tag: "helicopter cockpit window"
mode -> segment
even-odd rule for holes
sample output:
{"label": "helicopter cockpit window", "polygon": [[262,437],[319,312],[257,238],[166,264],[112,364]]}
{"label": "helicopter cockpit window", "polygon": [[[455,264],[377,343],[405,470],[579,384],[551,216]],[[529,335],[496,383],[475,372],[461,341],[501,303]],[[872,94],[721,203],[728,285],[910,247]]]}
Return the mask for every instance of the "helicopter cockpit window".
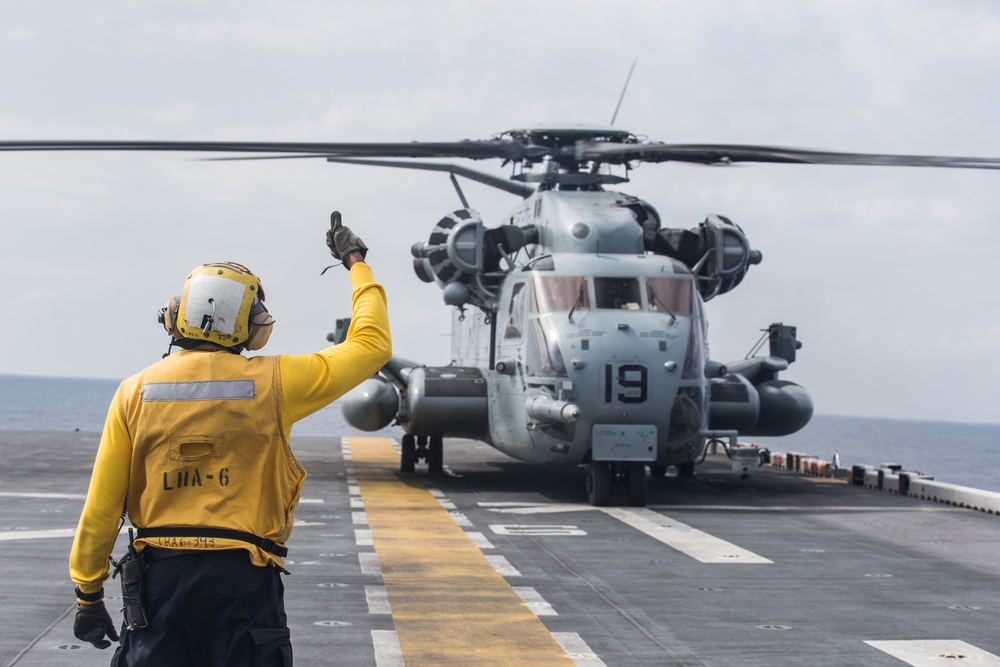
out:
{"label": "helicopter cockpit window", "polygon": [[527,283],[523,282],[519,282],[513,286],[507,325],[504,331],[504,339],[517,339],[521,338],[524,332],[526,315],[525,310],[525,300],[530,291],[524,289]]}
{"label": "helicopter cockpit window", "polygon": [[638,278],[595,277],[594,281],[596,309],[640,310],[641,306],[640,287]]}
{"label": "helicopter cockpit window", "polygon": [[535,275],[534,280],[535,302],[535,313],[543,313],[587,310],[591,307],[587,286],[586,278],[582,276],[547,276]]}
{"label": "helicopter cockpit window", "polygon": [[537,317],[530,320],[530,328],[525,351],[525,374],[532,377],[567,377],[567,369],[559,345],[559,332],[550,319]]}
{"label": "helicopter cockpit window", "polygon": [[663,312],[670,315],[692,316],[693,312],[694,294],[694,280],[660,277],[646,277],[648,310],[655,312]]}

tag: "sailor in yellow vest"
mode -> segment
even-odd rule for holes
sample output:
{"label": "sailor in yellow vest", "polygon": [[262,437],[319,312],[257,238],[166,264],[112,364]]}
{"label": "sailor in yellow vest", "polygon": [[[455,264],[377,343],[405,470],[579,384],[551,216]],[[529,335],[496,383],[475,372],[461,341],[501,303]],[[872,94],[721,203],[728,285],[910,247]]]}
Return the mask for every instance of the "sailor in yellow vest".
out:
{"label": "sailor in yellow vest", "polygon": [[201,265],[189,273],[180,297],[171,300],[160,316],[163,324],[180,350],[122,382],[110,406],[89,489],[70,556],[70,571],[78,601],[74,634],[102,649],[119,639],[103,601],[103,587],[126,499],[129,522],[137,529],[131,564],[121,568],[124,579],[143,577],[133,594],[125,593],[125,624],[112,666],[291,665],[291,651],[280,576],[305,473],[288,445],[292,424],[327,405],[379,370],[392,354],[384,291],[365,262],[368,247],[333,213],[327,239],[332,254],[348,268],[353,289],[351,322],[344,342],[312,354],[244,357],[240,352],[260,350],[267,341],[273,322],[265,307],[262,282],[245,267],[231,262]]}

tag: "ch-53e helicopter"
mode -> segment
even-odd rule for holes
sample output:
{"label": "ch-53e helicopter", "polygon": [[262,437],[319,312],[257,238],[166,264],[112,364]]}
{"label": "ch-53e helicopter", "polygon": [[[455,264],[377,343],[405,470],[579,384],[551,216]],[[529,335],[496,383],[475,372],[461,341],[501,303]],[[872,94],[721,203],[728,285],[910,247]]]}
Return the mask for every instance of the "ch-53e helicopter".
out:
{"label": "ch-53e helicopter", "polygon": [[[737,435],[780,436],[798,431],[810,421],[814,404],[804,388],[777,376],[797,359],[797,327],[773,322],[750,357],[727,364],[708,359],[704,302],[734,289],[762,258],[737,224],[718,214],[689,229],[663,227],[657,209],[640,198],[605,188],[625,183],[634,163],[675,161],[715,165],[752,162],[999,169],[1000,159],[844,153],[763,146],[667,144],[646,141],[613,126],[551,124],[507,131],[486,141],[373,143],[178,142],[144,141],[1,141],[0,150],[186,151],[323,157],[332,162],[448,172],[463,206],[440,219],[426,240],[413,245],[414,270],[421,280],[438,284],[452,313],[452,364],[434,367],[395,358],[341,401],[345,417],[354,427],[371,432],[396,421],[403,428],[401,470],[410,473],[422,459],[432,473],[442,471],[444,437],[476,438],[523,462],[587,465],[587,496],[592,505],[608,505],[615,486],[623,486],[628,504],[640,507],[646,503],[647,469],[661,477],[672,465],[680,476],[691,476],[709,441],[722,442],[741,476],[754,474],[758,452],[737,447]],[[499,224],[491,227],[467,204],[456,174],[522,198]],[[453,163],[412,161],[420,158],[498,159],[513,167],[509,180]],[[329,339],[337,341],[349,322],[343,319]],[[766,341],[769,354],[753,357]]]}

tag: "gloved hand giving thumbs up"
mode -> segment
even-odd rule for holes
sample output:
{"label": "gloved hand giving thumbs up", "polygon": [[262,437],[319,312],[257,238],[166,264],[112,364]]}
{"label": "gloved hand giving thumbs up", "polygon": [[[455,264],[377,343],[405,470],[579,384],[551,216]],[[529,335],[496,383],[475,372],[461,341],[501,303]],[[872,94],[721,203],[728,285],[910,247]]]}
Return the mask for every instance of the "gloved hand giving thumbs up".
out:
{"label": "gloved hand giving thumbs up", "polygon": [[362,240],[347,227],[342,224],[340,211],[334,211],[331,215],[330,228],[326,233],[326,242],[334,258],[343,262],[348,271],[354,262],[346,260],[349,254],[356,251],[360,253],[362,260],[367,256],[368,248]]}

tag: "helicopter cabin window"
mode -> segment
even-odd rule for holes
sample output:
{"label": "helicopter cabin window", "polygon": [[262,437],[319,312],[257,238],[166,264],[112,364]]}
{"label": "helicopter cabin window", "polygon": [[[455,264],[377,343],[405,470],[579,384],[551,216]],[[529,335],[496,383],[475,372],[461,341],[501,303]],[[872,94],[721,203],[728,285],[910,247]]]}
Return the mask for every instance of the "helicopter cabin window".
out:
{"label": "helicopter cabin window", "polygon": [[646,277],[648,311],[663,312],[671,315],[692,316],[694,309],[694,281],[689,279],[658,277]]}
{"label": "helicopter cabin window", "polygon": [[535,304],[535,310],[539,313],[561,312],[586,310],[590,308],[590,302],[586,278],[582,276],[543,276],[536,274],[534,278]]}
{"label": "helicopter cabin window", "polygon": [[523,336],[525,326],[525,300],[530,291],[524,289],[527,283],[523,282],[519,282],[513,285],[507,324],[504,333],[504,340],[519,339]]}
{"label": "helicopter cabin window", "polygon": [[638,278],[602,277],[595,277],[594,281],[596,309],[637,310],[641,309],[641,302],[639,282]]}

